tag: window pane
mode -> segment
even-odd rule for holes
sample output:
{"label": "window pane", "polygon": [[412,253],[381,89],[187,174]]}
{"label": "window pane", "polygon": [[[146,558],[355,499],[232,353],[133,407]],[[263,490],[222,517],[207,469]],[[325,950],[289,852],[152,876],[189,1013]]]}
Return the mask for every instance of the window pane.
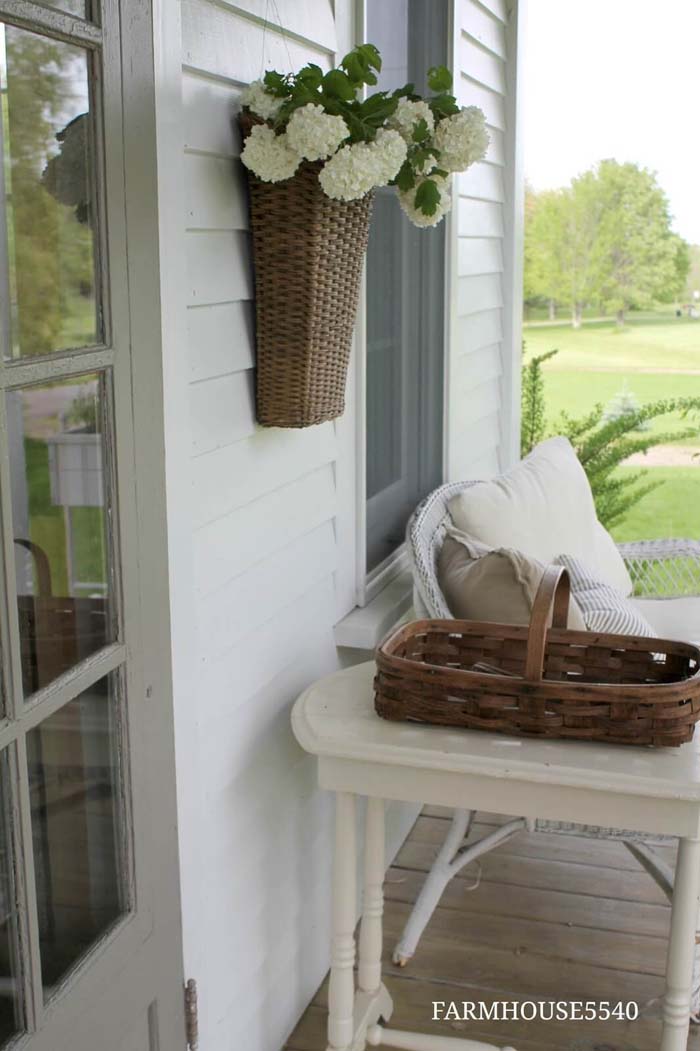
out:
{"label": "window pane", "polygon": [[117,696],[118,680],[110,675],[59,710],[27,735],[33,842],[43,985],[46,999],[64,975],[128,908],[122,847],[123,823],[118,759]]}
{"label": "window pane", "polygon": [[0,1042],[3,1046],[12,1036],[24,1030],[23,1008],[21,998],[19,950],[19,917],[16,899],[12,838],[12,807],[7,752],[0,754],[0,992]]}
{"label": "window pane", "polygon": [[109,557],[105,510],[104,455],[102,427],[103,384],[94,376],[87,375],[56,383],[7,392],[8,436],[24,695],[28,696],[113,639],[109,624]]}
{"label": "window pane", "polygon": [[88,59],[85,50],[14,27],[0,25],[0,90],[2,101],[1,135],[4,185],[4,235],[0,240],[0,253],[7,256],[0,266],[0,311],[5,341],[4,353],[11,357],[29,356],[93,344],[101,337],[97,328],[94,255],[94,210],[91,198],[91,128],[88,82]]}
{"label": "window pane", "polygon": [[90,17],[89,5],[91,0],[40,0],[46,5],[69,14],[75,15],[81,18],[86,19]]}

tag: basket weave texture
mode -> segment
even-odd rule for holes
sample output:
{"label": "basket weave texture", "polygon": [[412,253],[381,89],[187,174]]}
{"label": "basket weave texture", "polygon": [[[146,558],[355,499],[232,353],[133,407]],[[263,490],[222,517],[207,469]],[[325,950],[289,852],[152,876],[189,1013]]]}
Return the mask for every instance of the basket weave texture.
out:
{"label": "basket weave texture", "polygon": [[[317,178],[322,164],[302,162],[294,177],[278,183],[263,182],[248,171],[248,178],[255,277],[257,366],[256,379],[256,417],[262,426],[301,428],[337,418],[344,412],[345,385],[364,257],[367,246],[373,196],[369,193],[359,200],[347,202],[334,200],[325,195]],[[239,119],[243,135],[247,135],[255,120],[244,113]]]}
{"label": "basket weave texture", "polygon": [[484,730],[514,735],[590,740],[633,745],[677,746],[692,739],[696,722],[700,716],[700,649],[690,644],[645,637],[574,632],[565,629],[570,584],[565,570],[551,566],[545,572],[534,603],[529,627],[454,620],[421,620],[400,627],[383,642],[376,653],[375,708],[381,717]]}

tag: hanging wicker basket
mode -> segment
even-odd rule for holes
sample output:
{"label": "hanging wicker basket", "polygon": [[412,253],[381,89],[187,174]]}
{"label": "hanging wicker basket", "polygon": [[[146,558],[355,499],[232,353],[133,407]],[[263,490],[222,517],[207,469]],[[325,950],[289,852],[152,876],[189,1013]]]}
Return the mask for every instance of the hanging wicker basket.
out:
{"label": "hanging wicker basket", "polygon": [[[294,177],[278,183],[263,182],[248,171],[251,222],[255,276],[257,365],[256,416],[261,426],[303,428],[339,417],[343,413],[347,371],[372,205],[372,194],[351,202],[335,201],[324,194],[318,180],[321,163],[302,162]],[[239,119],[244,138],[256,121],[244,113]]]}

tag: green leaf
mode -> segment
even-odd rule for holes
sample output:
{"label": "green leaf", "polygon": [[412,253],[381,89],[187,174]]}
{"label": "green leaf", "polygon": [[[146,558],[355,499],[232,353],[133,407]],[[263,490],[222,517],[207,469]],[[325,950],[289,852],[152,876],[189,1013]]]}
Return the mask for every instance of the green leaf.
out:
{"label": "green leaf", "polygon": [[352,81],[359,86],[365,82],[366,75],[368,72],[368,68],[366,64],[356,52],[351,52],[341,60],[341,67]]}
{"label": "green leaf", "polygon": [[451,72],[443,65],[429,68],[427,76],[428,81],[428,85],[431,91],[440,92],[447,92],[452,88],[453,80]]}
{"label": "green leaf", "polygon": [[454,96],[447,94],[441,94],[427,100],[431,110],[438,120],[444,117],[453,115],[459,112],[460,109]]}
{"label": "green leaf", "polygon": [[414,96],[415,87],[413,83],[407,83],[401,88],[397,89],[392,93],[392,97],[396,98],[397,100],[401,98],[410,98]]}
{"label": "green leaf", "polygon": [[355,49],[364,60],[369,67],[381,73],[382,65],[382,61],[380,53],[374,44],[366,43],[360,45]]}
{"label": "green leaf", "polygon": [[272,70],[266,72],[263,79],[265,86],[269,92],[277,97],[284,97],[289,93],[290,89],[289,78],[280,74],[276,71]]}
{"label": "green leaf", "polygon": [[412,138],[413,142],[417,143],[421,143],[430,137],[430,130],[426,121],[425,118],[421,118],[413,125]]}
{"label": "green leaf", "polygon": [[415,185],[415,174],[409,161],[404,161],[397,175],[393,181],[400,191],[406,192],[412,189]]}
{"label": "green leaf", "polygon": [[425,179],[419,186],[416,192],[415,199],[415,206],[428,216],[433,216],[437,210],[441,197],[440,190],[437,184],[431,179]]}
{"label": "green leaf", "polygon": [[309,63],[306,67],[302,68],[296,75],[296,81],[303,84],[310,89],[316,89],[320,87],[324,76],[323,71],[317,64]]}
{"label": "green leaf", "polygon": [[340,70],[337,69],[327,72],[323,78],[323,86],[324,92],[330,96],[334,96],[344,101],[352,101],[355,97],[356,89],[348,76]]}

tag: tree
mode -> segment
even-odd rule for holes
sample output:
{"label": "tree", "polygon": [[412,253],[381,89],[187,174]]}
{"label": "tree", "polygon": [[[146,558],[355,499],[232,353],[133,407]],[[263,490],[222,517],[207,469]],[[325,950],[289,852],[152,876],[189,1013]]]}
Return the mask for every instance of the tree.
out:
{"label": "tree", "polygon": [[681,247],[681,239],[672,232],[668,201],[653,173],[635,164],[606,160],[601,162],[595,174],[597,194],[601,206],[597,234],[596,250],[601,282],[601,299],[607,308],[616,312],[618,324],[623,324],[628,309],[651,306],[654,300],[671,299],[682,289],[687,273],[687,255]]}

